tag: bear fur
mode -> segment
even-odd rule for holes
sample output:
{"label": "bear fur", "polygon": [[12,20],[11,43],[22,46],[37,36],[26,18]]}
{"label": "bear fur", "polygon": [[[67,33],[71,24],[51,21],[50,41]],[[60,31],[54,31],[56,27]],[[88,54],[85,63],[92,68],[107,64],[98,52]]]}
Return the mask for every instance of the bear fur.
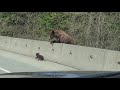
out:
{"label": "bear fur", "polygon": [[55,30],[51,32],[50,37],[50,42],[51,44],[55,43],[59,43],[72,44],[74,45],[75,43],[74,39],[72,38],[74,37],[72,37],[65,32],[61,30]]}
{"label": "bear fur", "polygon": [[44,57],[38,53],[36,53],[36,58],[34,59],[43,60],[44,60]]}

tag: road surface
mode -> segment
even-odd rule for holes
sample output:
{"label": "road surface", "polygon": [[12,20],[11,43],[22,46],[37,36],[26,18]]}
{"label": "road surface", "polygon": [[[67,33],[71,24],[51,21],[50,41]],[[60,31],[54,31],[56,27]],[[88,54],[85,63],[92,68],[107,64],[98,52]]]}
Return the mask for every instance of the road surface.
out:
{"label": "road surface", "polygon": [[77,71],[76,69],[62,65],[48,61],[38,61],[35,59],[34,58],[22,55],[9,52],[1,50],[0,51],[0,74],[6,73],[19,72],[34,72],[38,71],[36,72],[45,71]]}

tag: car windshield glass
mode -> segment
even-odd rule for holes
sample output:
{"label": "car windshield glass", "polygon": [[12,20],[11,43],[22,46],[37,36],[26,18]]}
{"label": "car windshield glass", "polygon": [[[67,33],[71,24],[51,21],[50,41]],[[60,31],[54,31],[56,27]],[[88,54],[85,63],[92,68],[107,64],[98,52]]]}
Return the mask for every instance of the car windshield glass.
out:
{"label": "car windshield glass", "polygon": [[0,12],[0,76],[5,75],[20,75],[36,77],[40,76],[55,77],[97,77],[104,77],[98,75],[119,75],[120,67],[120,44],[119,46],[120,40],[120,12]]}

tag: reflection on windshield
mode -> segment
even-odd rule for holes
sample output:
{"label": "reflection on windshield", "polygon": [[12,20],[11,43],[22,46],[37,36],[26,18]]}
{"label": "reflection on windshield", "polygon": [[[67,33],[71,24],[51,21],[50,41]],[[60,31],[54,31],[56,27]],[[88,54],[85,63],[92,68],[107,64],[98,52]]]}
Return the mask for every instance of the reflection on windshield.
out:
{"label": "reflection on windshield", "polygon": [[85,72],[81,71],[83,72],[23,72],[19,73],[21,72],[17,73],[13,73],[5,74],[1,74],[0,76],[3,75],[10,75],[8,76],[12,75],[16,76],[15,75],[19,77],[21,74],[22,78],[23,76],[26,77],[32,77],[35,78],[33,77],[44,78],[91,78],[95,77],[93,78],[98,77],[108,77],[118,75],[120,74],[120,72],[106,72],[100,71],[102,72],[99,71],[95,72],[97,71],[93,72],[88,71],[90,72],[83,71]]}

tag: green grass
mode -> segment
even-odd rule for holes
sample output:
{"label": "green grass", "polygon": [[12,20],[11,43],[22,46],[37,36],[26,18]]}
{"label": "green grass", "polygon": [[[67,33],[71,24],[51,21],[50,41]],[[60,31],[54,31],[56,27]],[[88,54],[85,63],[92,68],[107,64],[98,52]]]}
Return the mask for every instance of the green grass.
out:
{"label": "green grass", "polygon": [[15,37],[22,38],[33,39],[37,40],[48,41],[50,32],[53,30],[58,29],[62,29],[72,36],[74,37],[78,44],[79,45],[92,47],[103,48],[103,49],[120,50],[120,13],[118,12],[35,12],[37,13],[29,12],[0,12],[0,35],[5,36]]}

